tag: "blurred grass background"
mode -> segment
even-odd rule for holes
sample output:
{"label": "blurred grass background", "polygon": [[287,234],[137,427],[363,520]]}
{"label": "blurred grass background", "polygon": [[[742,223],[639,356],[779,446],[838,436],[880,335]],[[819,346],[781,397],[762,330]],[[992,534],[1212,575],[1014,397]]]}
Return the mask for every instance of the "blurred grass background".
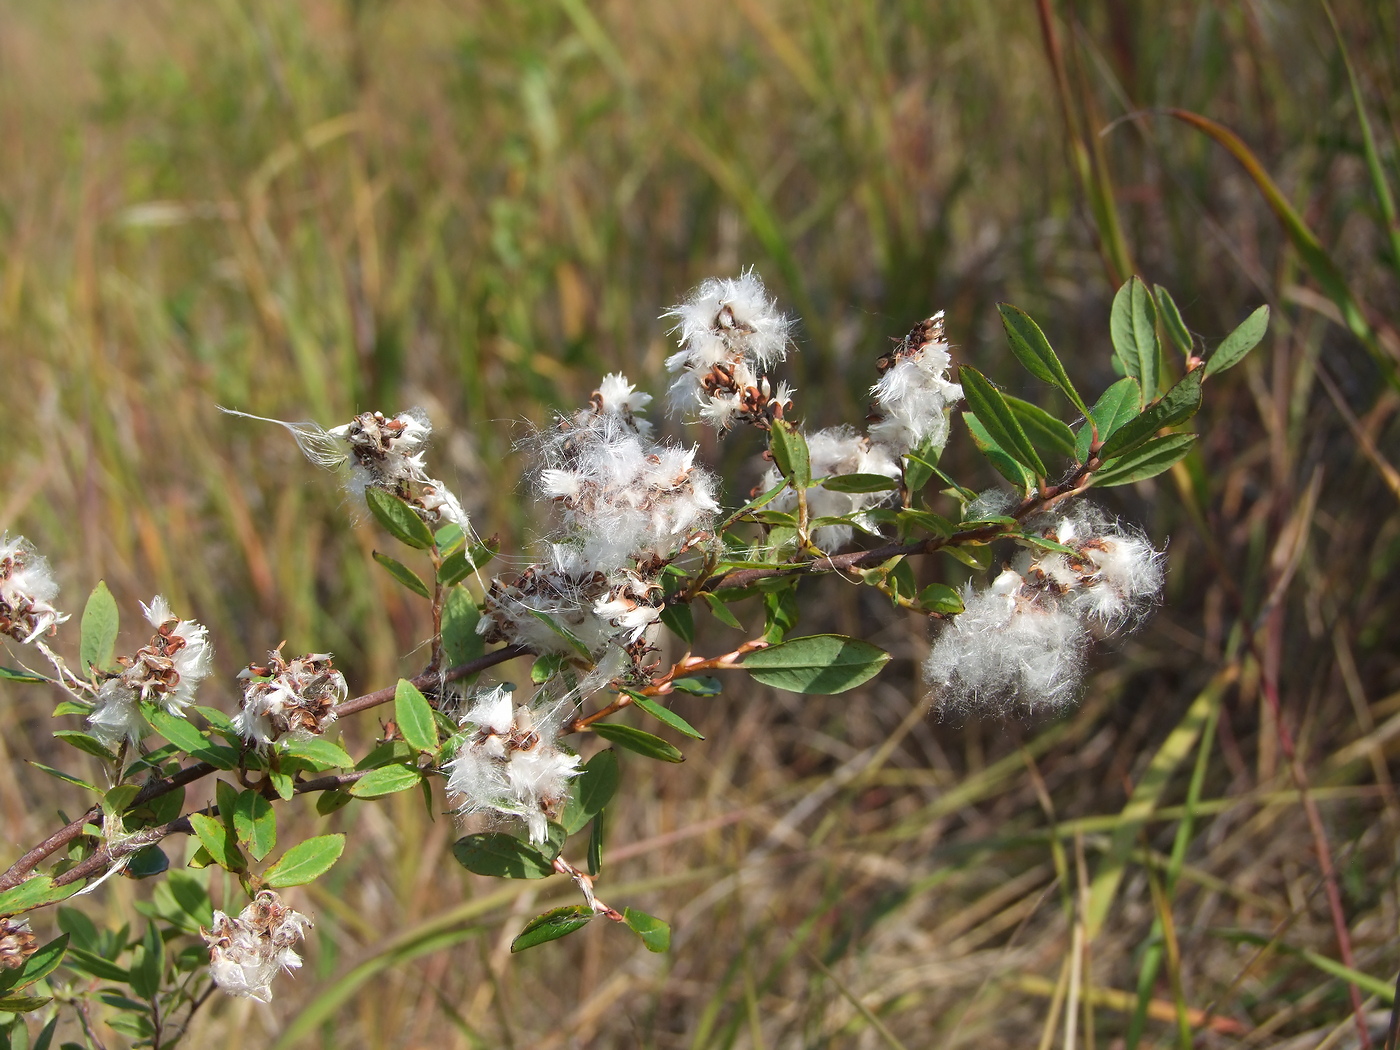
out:
{"label": "blurred grass background", "polygon": [[[868,690],[812,699],[742,685],[677,707],[709,736],[675,769],[628,761],[600,894],[673,920],[672,953],[650,957],[624,932],[596,924],[566,941],[511,958],[509,938],[566,887],[477,881],[450,860],[453,822],[402,796],[341,811],[332,821],[353,834],[346,859],[297,903],[318,920],[308,965],[269,1008],[216,998],[200,1014],[188,1046],[353,1047],[1044,1047],[1350,1045],[1351,1009],[1310,826],[1266,697],[1276,695],[1325,827],[1367,1008],[1384,1031],[1395,973],[1400,811],[1392,781],[1400,712],[1396,396],[1385,384],[1400,268],[1337,41],[1322,6],[1254,1],[1049,3],[1057,67],[1035,5],[808,0],[474,2],[470,0],[158,0],[121,4],[8,0],[0,9],[0,349],[9,403],[0,486],[0,527],[25,533],[57,564],[70,610],[104,576],[128,614],[157,591],[211,627],[226,676],[284,637],[291,651],[332,650],[359,692],[421,665],[427,615],[368,560],[376,533],[351,526],[339,493],[277,429],[219,415],[215,405],[332,425],[363,409],[424,406],[439,429],[432,464],[508,551],[528,550],[541,525],[519,486],[518,425],[584,399],[604,370],[621,369],[659,395],[667,338],[657,315],[701,278],[754,265],[802,326],[793,374],[809,423],[858,420],[885,340],[942,306],[961,359],[1043,401],[1006,354],[993,304],[1010,300],[1037,317],[1086,394],[1110,382],[1107,306],[1129,268],[1172,290],[1190,327],[1211,346],[1260,301],[1275,307],[1266,344],[1208,392],[1199,453],[1175,473],[1100,498],[1171,546],[1167,601],[1146,629],[1097,662],[1083,708],[1058,722],[943,724],[926,715],[916,675],[927,627],[834,580],[805,590],[810,626],[869,636],[900,659]],[[10,856],[41,836],[78,796],[19,761],[82,765],[46,744],[48,697],[15,691],[0,712],[0,804]],[[1330,254],[1371,326],[1373,355],[1334,321],[1337,310],[1245,171],[1201,133],[1151,111],[1168,105],[1202,113],[1240,133]],[[1395,183],[1400,53],[1395,6],[1351,1],[1335,12],[1375,132],[1377,167]],[[754,446],[701,441],[741,495]],[[121,880],[85,906],[116,925],[146,887]],[[976,488],[994,481],[957,436],[945,461]],[[922,567],[925,579],[961,579],[952,561]],[[700,645],[714,652],[732,637],[708,623]],[[352,744],[373,741],[376,725],[346,725]]]}

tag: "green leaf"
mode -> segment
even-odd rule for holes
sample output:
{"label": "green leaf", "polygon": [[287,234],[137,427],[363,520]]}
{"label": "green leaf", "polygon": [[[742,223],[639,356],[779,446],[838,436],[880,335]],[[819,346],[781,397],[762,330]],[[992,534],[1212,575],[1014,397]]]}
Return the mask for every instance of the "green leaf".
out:
{"label": "green leaf", "polygon": [[360,798],[375,798],[399,792],[416,786],[423,776],[417,768],[401,764],[392,764],[372,770],[351,785],[348,790],[352,796]]}
{"label": "green leaf", "polygon": [[963,365],[959,373],[967,403],[990,437],[1001,450],[1032,472],[1037,478],[1045,476],[1046,470],[1005,398],[980,372],[968,365]]}
{"label": "green leaf", "polygon": [[579,775],[571,784],[571,792],[561,818],[561,822],[568,835],[576,834],[606,806],[615,794],[620,780],[620,772],[615,752],[609,748],[599,752],[583,765]]}
{"label": "green leaf", "polygon": [[481,614],[470,594],[465,589],[455,588],[448,593],[444,606],[442,621],[442,640],[445,659],[450,666],[457,666],[478,658],[484,654],[484,641],[475,631]]}
{"label": "green leaf", "polygon": [[171,714],[163,709],[152,706],[147,712],[147,717],[156,732],[185,752],[193,754],[207,749],[211,743],[196,727],[183,717]]}
{"label": "green leaf", "polygon": [[138,784],[120,784],[106,791],[100,804],[104,812],[111,817],[124,813],[141,789]]}
{"label": "green leaf", "polygon": [[1120,288],[1115,297],[1110,318],[1110,331],[1117,358],[1122,363],[1125,375],[1138,380],[1142,390],[1142,403],[1146,404],[1156,399],[1160,351],[1156,330],[1156,313],[1151,294],[1143,282],[1134,275]]}
{"label": "green leaf", "polygon": [[742,630],[742,625],[723,602],[714,593],[702,592],[701,596],[706,602],[715,618],[731,628]]}
{"label": "green leaf", "polygon": [[694,642],[695,633],[693,615],[690,605],[682,602],[668,604],[663,607],[660,614],[661,622],[689,646]]}
{"label": "green leaf", "polygon": [[373,749],[354,766],[357,771],[377,768],[396,763],[406,763],[416,759],[416,753],[403,741],[397,739],[385,741]]}
{"label": "green leaf", "polygon": [[674,746],[654,735],[625,724],[597,722],[590,726],[591,730],[601,737],[646,757],[666,762],[677,763],[684,761],[682,753]]}
{"label": "green leaf", "polygon": [[452,848],[453,855],[463,867],[479,875],[523,879],[540,879],[555,873],[552,863],[540,850],[513,836],[498,831],[469,835],[456,841]]}
{"label": "green leaf", "polygon": [[763,599],[765,616],[764,639],[770,643],[781,642],[787,631],[796,625],[800,618],[800,612],[796,598],[796,578],[781,580],[781,585],[777,588],[764,593]]}
{"label": "green leaf", "polygon": [[431,593],[421,578],[412,570],[395,559],[378,551],[372,551],[372,558],[387,570],[391,576],[409,590],[424,598],[431,598]]}
{"label": "green leaf", "polygon": [[672,684],[676,690],[694,695],[707,697],[719,695],[722,690],[720,679],[708,676],[700,676],[675,679]]}
{"label": "green leaf", "polygon": [[1205,364],[1205,378],[1226,370],[1237,364],[1261,341],[1267,330],[1270,312],[1268,305],[1258,308],[1225,338]]}
{"label": "green leaf", "polygon": [[75,947],[69,947],[63,963],[69,968],[78,970],[103,980],[125,983],[129,980],[129,971],[99,954]]}
{"label": "green leaf", "polygon": [[327,816],[349,804],[354,799],[348,792],[337,790],[331,790],[320,793],[316,803],[317,813],[322,816]]}
{"label": "green leaf", "polygon": [[318,771],[334,768],[351,768],[354,764],[353,759],[345,750],[336,744],[321,737],[310,737],[303,739],[290,739],[283,750],[284,754],[306,760]]}
{"label": "green leaf", "polygon": [[306,884],[324,874],[341,857],[345,844],[345,835],[338,833],[313,837],[291,847],[264,875],[266,885],[273,888],[282,888]]}
{"label": "green leaf", "polygon": [[1173,344],[1183,356],[1189,359],[1193,354],[1194,344],[1191,336],[1173,299],[1164,287],[1158,285],[1153,287],[1163,326]]}
{"label": "green leaf", "polygon": [[70,939],[69,934],[65,933],[54,940],[40,947],[26,959],[21,967],[11,970],[0,970],[0,991],[6,992],[20,990],[33,984],[52,973],[62,961]]}
{"label": "green leaf", "polygon": [[491,561],[499,551],[499,541],[494,536],[492,540],[474,545],[468,549],[455,552],[444,559],[438,571],[438,579],[445,586],[455,585]]}
{"label": "green leaf", "polygon": [[367,503],[372,514],[389,533],[410,547],[426,550],[433,546],[434,540],[432,532],[410,505],[395,495],[381,488],[367,487],[365,493]]}
{"label": "green leaf", "polygon": [[587,868],[590,876],[597,876],[602,868],[602,848],[606,810],[599,812],[592,821],[587,850]]}
{"label": "green leaf", "polygon": [[531,679],[534,684],[542,684],[550,680],[569,664],[569,658],[562,654],[554,653],[548,653],[534,660],[531,667]]}
{"label": "green leaf", "polygon": [[623,922],[638,935],[647,949],[657,954],[669,950],[671,931],[667,923],[648,914],[628,907],[623,909]]}
{"label": "green leaf", "polygon": [[1073,459],[1075,452],[1075,435],[1068,425],[1036,405],[1007,395],[1006,400],[1017,417],[1033,446],[1045,459]]}
{"label": "green leaf", "polygon": [[434,544],[439,551],[448,552],[465,540],[465,534],[460,525],[450,522],[434,531]]}
{"label": "green leaf", "polygon": [[1152,439],[1130,452],[1107,462],[1093,477],[1093,486],[1098,487],[1109,487],[1144,480],[1162,473],[1181,460],[1189,453],[1197,438],[1196,434],[1170,434]]}
{"label": "green leaf", "polygon": [[867,642],[835,634],[823,634],[798,638],[747,654],[740,665],[759,683],[800,693],[835,694],[854,688],[876,675],[890,659],[889,653]]}
{"label": "green leaf", "polygon": [[808,488],[811,484],[810,454],[805,437],[794,424],[784,419],[778,419],[773,422],[770,434],[770,448],[774,461],[783,477],[787,479],[797,488]]}
{"label": "green leaf", "polygon": [[963,412],[962,417],[977,448],[999,473],[1009,481],[1022,493],[1032,492],[1035,488],[1035,477],[1029,470],[1000,448],[980,420],[971,412]]}
{"label": "green leaf", "polygon": [[1183,423],[1199,410],[1202,400],[1201,386],[1204,369],[1197,368],[1189,372],[1159,399],[1141,414],[1123,425],[1104,444],[1099,453],[1101,459],[1106,460],[1135,448],[1155,435],[1158,430]]}
{"label": "green leaf", "polygon": [[670,726],[683,734],[702,741],[705,737],[678,714],[670,710],[651,698],[628,690],[628,694],[633,698],[634,705],[660,721]]}
{"label": "green leaf", "polygon": [[148,923],[147,930],[140,943],[130,970],[129,982],[134,992],[143,999],[153,999],[159,991],[164,969],[165,953],[163,940],[155,923]]}
{"label": "green leaf", "polygon": [[1090,414],[1097,428],[1100,442],[1104,442],[1126,423],[1141,413],[1141,389],[1137,381],[1131,378],[1124,378],[1111,385],[1097,401]]}
{"label": "green leaf", "polygon": [[117,756],[102,743],[88,734],[75,730],[60,730],[53,733],[54,737],[84,752],[95,756],[109,762],[115,762]]}
{"label": "green leaf", "polygon": [[942,516],[931,512],[910,508],[903,508],[896,512],[895,520],[902,537],[912,535],[915,529],[920,529],[943,538],[951,537],[955,530],[954,525]]}
{"label": "green leaf", "polygon": [[527,606],[523,609],[547,625],[553,632],[562,638],[581,656],[591,661],[592,655],[589,649],[578,637],[548,614],[536,609]]}
{"label": "green leaf", "polygon": [[166,873],[170,867],[169,858],[160,847],[153,844],[141,848],[130,855],[126,865],[122,872],[123,876],[132,879],[145,879]]}
{"label": "green leaf", "polygon": [[114,665],[114,649],[119,627],[119,613],[115,600],[103,580],[99,581],[87,600],[81,620],[80,633],[80,667],[106,670]]}
{"label": "green leaf", "polygon": [[191,813],[188,818],[194,831],[202,846],[208,851],[214,862],[227,870],[235,872],[246,870],[247,862],[236,844],[233,836],[223,820],[203,813]]}
{"label": "green leaf", "polygon": [[561,938],[583,927],[593,918],[594,914],[587,905],[575,904],[556,908],[531,919],[511,943],[511,952],[516,953],[541,944]]}
{"label": "green leaf", "polygon": [[76,776],[32,760],[26,760],[28,764],[46,774],[66,782],[101,795],[101,789],[91,783]]}
{"label": "green leaf", "polygon": [[7,1013],[20,1014],[33,1011],[41,1008],[53,1001],[51,996],[28,997],[24,996],[2,996],[0,1000],[0,1012]]}
{"label": "green leaf", "polygon": [[36,875],[0,894],[0,916],[13,916],[45,904],[64,899],[76,893],[82,887],[75,883],[63,886],[55,886],[52,877],[45,875]]}
{"label": "green leaf", "polygon": [[395,721],[404,740],[411,746],[421,751],[436,752],[440,742],[432,707],[419,689],[407,680],[400,679],[396,686],[394,703]]}
{"label": "green leaf", "polygon": [[1059,388],[1080,411],[1087,415],[1088,410],[1080,396],[1071,383],[1061,362],[1036,322],[1018,308],[1006,303],[999,303],[998,308],[1013,353],[1025,368],[1038,378]]}
{"label": "green leaf", "polygon": [[964,603],[960,592],[954,588],[943,584],[929,584],[919,593],[918,604],[923,610],[949,615],[955,615],[963,611]]}
{"label": "green leaf", "polygon": [[[0,681],[10,681],[20,683],[42,683],[48,681],[46,678],[23,671],[0,666]],[[69,713],[87,714],[90,708],[79,705],[73,705],[77,710],[67,710],[61,711],[55,707],[54,715]],[[63,703],[58,706],[63,708]]]}
{"label": "green leaf", "polygon": [[866,473],[852,473],[841,475],[833,475],[820,480],[818,484],[823,488],[829,491],[847,493],[868,493],[898,490],[899,481],[882,474]]}
{"label": "green leaf", "polygon": [[237,797],[232,814],[234,828],[238,841],[256,861],[261,861],[268,856],[276,845],[277,834],[276,813],[270,802],[256,791],[250,789],[242,792]]}

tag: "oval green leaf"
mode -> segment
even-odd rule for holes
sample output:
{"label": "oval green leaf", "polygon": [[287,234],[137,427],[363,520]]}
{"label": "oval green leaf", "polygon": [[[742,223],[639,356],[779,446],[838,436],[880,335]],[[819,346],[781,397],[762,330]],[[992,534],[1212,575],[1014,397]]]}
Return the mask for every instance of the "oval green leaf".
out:
{"label": "oval green leaf", "polygon": [[1148,479],[1164,472],[1185,457],[1193,446],[1197,438],[1196,434],[1169,434],[1150,440],[1128,453],[1107,462],[1104,467],[1093,475],[1093,486],[1098,487],[1109,487]]}
{"label": "oval green leaf", "polygon": [[667,923],[646,913],[630,908],[623,908],[623,922],[640,937],[646,949],[657,954],[669,950],[671,930]]}
{"label": "oval green leaf", "polygon": [[339,833],[314,837],[297,844],[287,851],[264,875],[264,883],[271,888],[282,888],[309,883],[329,869],[341,856],[345,843],[345,835]]}
{"label": "oval green leaf", "polygon": [[372,514],[389,533],[410,547],[427,550],[433,546],[434,540],[432,532],[413,509],[404,500],[383,489],[368,486],[365,490],[366,502]]}
{"label": "oval green leaf", "polygon": [[537,849],[522,840],[500,831],[470,835],[458,840],[452,847],[453,855],[463,867],[479,875],[522,879],[540,879],[555,873],[552,862]]}
{"label": "oval green leaf", "polygon": [[800,693],[835,694],[854,688],[875,676],[890,659],[890,654],[871,643],[835,634],[823,634],[797,638],[748,654],[740,664],[759,683]]}
{"label": "oval green leaf", "polygon": [[416,786],[422,778],[421,772],[413,766],[395,763],[371,770],[349,787],[349,795],[360,798],[375,798],[399,792]]}
{"label": "oval green leaf", "polygon": [[601,737],[643,756],[662,761],[677,763],[684,761],[682,753],[674,746],[654,735],[626,724],[597,722],[590,725],[591,730]]}
{"label": "oval green leaf", "polygon": [[1038,378],[1059,388],[1081,412],[1087,414],[1088,410],[1081,398],[1070,382],[1061,362],[1036,322],[1018,308],[1006,303],[999,303],[998,308],[1013,353],[1024,367]]}
{"label": "oval green leaf", "polygon": [[819,482],[819,486],[829,491],[848,493],[868,493],[897,490],[899,486],[899,481],[882,474],[864,473],[853,473],[826,477]]}
{"label": "oval green leaf", "polygon": [[1002,451],[1032,472],[1037,477],[1045,476],[1046,470],[1005,398],[979,371],[965,364],[960,368],[959,373],[966,401],[974,414],[992,440]]}
{"label": "oval green leaf", "polygon": [[1229,334],[1207,361],[1205,367],[1205,377],[1209,377],[1232,367],[1240,362],[1262,339],[1267,330],[1269,315],[1269,307],[1265,305],[1258,308]]}
{"label": "oval green leaf", "polygon": [[80,633],[80,668],[106,670],[114,665],[114,649],[119,627],[119,612],[114,599],[104,581],[99,581],[89,596],[81,618]]}
{"label": "oval green leaf", "polygon": [[1156,398],[1160,351],[1156,330],[1156,313],[1151,294],[1143,282],[1134,275],[1116,293],[1110,317],[1110,332],[1116,355],[1122,364],[1125,375],[1137,380],[1141,386],[1143,403],[1149,403]]}
{"label": "oval green leaf", "polygon": [[615,752],[610,749],[605,749],[592,757],[581,769],[580,773],[571,784],[571,792],[562,814],[561,822],[567,834],[572,835],[581,830],[607,805],[614,795],[620,780],[620,772]]}
{"label": "oval green leaf", "polygon": [[419,751],[435,752],[440,744],[432,707],[419,689],[407,680],[399,679],[395,692],[395,721],[404,740]]}
{"label": "oval green leaf", "polygon": [[561,938],[583,927],[593,918],[594,913],[587,905],[577,904],[553,909],[530,920],[511,944],[511,952],[516,953],[541,944]]}
{"label": "oval green leaf", "polygon": [[424,598],[430,598],[431,594],[423,580],[412,570],[395,559],[378,551],[372,551],[372,557],[377,563],[384,567],[395,580],[412,592]]}

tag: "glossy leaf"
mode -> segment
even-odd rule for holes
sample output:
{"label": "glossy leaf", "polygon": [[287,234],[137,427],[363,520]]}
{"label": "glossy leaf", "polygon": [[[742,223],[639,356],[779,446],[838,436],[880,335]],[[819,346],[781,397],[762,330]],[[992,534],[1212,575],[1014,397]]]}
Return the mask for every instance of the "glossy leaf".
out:
{"label": "glossy leaf", "polygon": [[404,740],[411,746],[421,751],[435,752],[439,744],[439,737],[432,707],[419,689],[408,680],[400,679],[396,685],[394,705],[396,724]]}
{"label": "glossy leaf", "polygon": [[722,684],[719,679],[709,676],[676,678],[672,684],[675,690],[698,696],[706,697],[718,695],[722,692]]}
{"label": "glossy leaf", "polygon": [[269,855],[276,845],[277,831],[276,812],[267,799],[250,789],[242,792],[237,797],[232,815],[235,833],[239,842],[257,862]]}
{"label": "glossy leaf", "polygon": [[1075,454],[1075,435],[1068,425],[1038,406],[1018,398],[1007,396],[1006,400],[1012,409],[1032,444],[1045,460],[1059,459],[1064,460],[1073,459]]}
{"label": "glossy leaf", "polygon": [[123,876],[130,879],[143,879],[165,874],[170,868],[169,856],[158,846],[153,844],[144,847],[130,854],[126,865],[121,872]]}
{"label": "glossy leaf", "polygon": [[615,752],[610,749],[605,749],[594,756],[582,766],[579,776],[572,781],[569,798],[565,805],[561,821],[568,835],[575,834],[588,824],[612,799],[620,781],[620,771]]}
{"label": "glossy leaf", "polygon": [[313,837],[291,847],[264,875],[266,885],[273,888],[282,888],[306,884],[323,874],[341,857],[345,844],[345,835],[338,833]]}
{"label": "glossy leaf", "polygon": [[373,551],[372,556],[375,561],[387,570],[392,577],[410,591],[424,598],[431,598],[431,592],[422,579],[412,570],[395,559],[378,551]]}
{"label": "glossy leaf", "polygon": [[1088,409],[1070,381],[1061,362],[1036,322],[1018,308],[1006,303],[999,303],[998,308],[1013,353],[1024,367],[1039,379],[1059,388],[1081,412],[1087,414]]}
{"label": "glossy leaf", "polygon": [[596,722],[590,726],[591,730],[599,736],[629,750],[653,759],[674,763],[678,763],[684,760],[682,753],[672,745],[657,736],[631,726],[619,723]]}
{"label": "glossy leaf", "polygon": [[770,449],[775,463],[784,478],[792,482],[795,487],[804,488],[811,486],[810,454],[805,437],[798,428],[787,420],[774,420],[770,434]]}
{"label": "glossy leaf", "polygon": [[823,634],[798,638],[747,654],[741,665],[757,682],[798,693],[835,694],[851,689],[874,677],[890,659],[889,653],[867,642],[835,634]]}
{"label": "glossy leaf", "polygon": [[682,717],[651,698],[638,693],[628,692],[633,699],[633,704],[653,717],[682,733],[694,739],[703,740],[704,736],[700,733]]}
{"label": "glossy leaf", "polygon": [[366,502],[372,514],[389,533],[410,547],[426,550],[433,546],[434,540],[432,532],[419,516],[403,499],[381,488],[367,487],[365,491]]}
{"label": "glossy leaf", "polygon": [[963,365],[959,372],[966,401],[992,441],[1003,451],[1038,477],[1045,476],[1046,470],[1005,398],[980,372],[970,366]]}
{"label": "glossy leaf", "polygon": [[104,581],[99,581],[87,600],[81,619],[79,648],[80,658],[80,667],[106,670],[114,666],[114,650],[119,628],[119,613],[115,600]]}
{"label": "glossy leaf", "polygon": [[833,492],[854,493],[868,493],[897,490],[899,486],[899,481],[882,474],[864,473],[853,473],[826,477],[820,481],[820,487]]}
{"label": "glossy leaf", "polygon": [[1205,378],[1227,370],[1240,362],[1261,341],[1267,330],[1270,312],[1267,304],[1258,308],[1229,334],[1207,361],[1205,367]]}
{"label": "glossy leaf", "polygon": [[423,777],[416,767],[397,763],[372,770],[349,786],[348,790],[351,795],[358,798],[376,798],[406,790],[416,786]]}
{"label": "glossy leaf", "polygon": [[188,818],[192,828],[203,847],[217,864],[227,870],[236,872],[246,870],[247,863],[228,828],[222,820],[204,813],[191,813]]}
{"label": "glossy leaf", "polygon": [[1110,332],[1116,355],[1123,367],[1126,376],[1137,380],[1141,387],[1143,404],[1149,403],[1156,398],[1157,382],[1160,366],[1160,350],[1156,329],[1156,313],[1151,294],[1143,282],[1134,275],[1121,287],[1115,296],[1110,319]]}
{"label": "glossy leaf", "polygon": [[[1097,429],[1099,442],[1104,442],[1126,423],[1140,414],[1141,390],[1135,379],[1125,378],[1111,385],[1097,401],[1090,414]],[[1076,456],[1082,462],[1088,458],[1088,444],[1084,437],[1085,431],[1092,432],[1086,425],[1080,433],[1076,448]]]}
{"label": "glossy leaf", "polygon": [[511,952],[516,953],[541,944],[561,938],[585,926],[594,916],[593,910],[583,903],[556,908],[531,919],[511,943]]}
{"label": "glossy leaf", "polygon": [[342,747],[321,737],[311,737],[304,739],[293,739],[288,742],[283,750],[284,754],[306,760],[318,771],[334,768],[351,768],[354,764],[353,759]]}
{"label": "glossy leaf", "polygon": [[502,831],[470,835],[458,840],[452,847],[453,855],[463,867],[479,875],[523,879],[540,879],[555,873],[551,862],[539,849]]}
{"label": "glossy leaf", "polygon": [[1199,410],[1202,400],[1201,384],[1204,369],[1198,368],[1188,373],[1156,402],[1141,414],[1123,425],[1104,443],[1099,455],[1104,460],[1117,456],[1141,444],[1155,435],[1158,430],[1183,423]]}
{"label": "glossy leaf", "polygon": [[943,584],[930,584],[918,593],[918,604],[922,609],[947,615],[954,615],[963,611],[964,603],[961,593],[956,589]]}
{"label": "glossy leaf", "polygon": [[53,733],[54,737],[84,752],[95,756],[109,762],[113,762],[117,759],[115,754],[103,744],[88,734],[75,730],[60,730]]}
{"label": "glossy leaf", "polygon": [[[19,670],[0,666],[0,681],[9,681],[19,683],[42,683],[48,680],[43,677]],[[72,708],[60,710],[64,704],[60,704],[53,712],[55,716],[68,713],[87,714],[91,708],[76,704]]]}
{"label": "glossy leaf", "polygon": [[1176,349],[1186,358],[1192,356],[1194,348],[1193,340],[1175,303],[1166,288],[1159,285],[1153,287],[1159,313],[1165,330]]}
{"label": "glossy leaf", "polygon": [[1106,463],[1104,467],[1093,475],[1094,487],[1109,487],[1144,480],[1162,473],[1184,458],[1190,451],[1197,439],[1196,434],[1170,434],[1151,439],[1135,449]]}
{"label": "glossy leaf", "polygon": [[187,753],[199,752],[210,746],[210,742],[195,726],[182,716],[172,714],[158,707],[152,707],[146,712],[148,720],[160,735]]}

